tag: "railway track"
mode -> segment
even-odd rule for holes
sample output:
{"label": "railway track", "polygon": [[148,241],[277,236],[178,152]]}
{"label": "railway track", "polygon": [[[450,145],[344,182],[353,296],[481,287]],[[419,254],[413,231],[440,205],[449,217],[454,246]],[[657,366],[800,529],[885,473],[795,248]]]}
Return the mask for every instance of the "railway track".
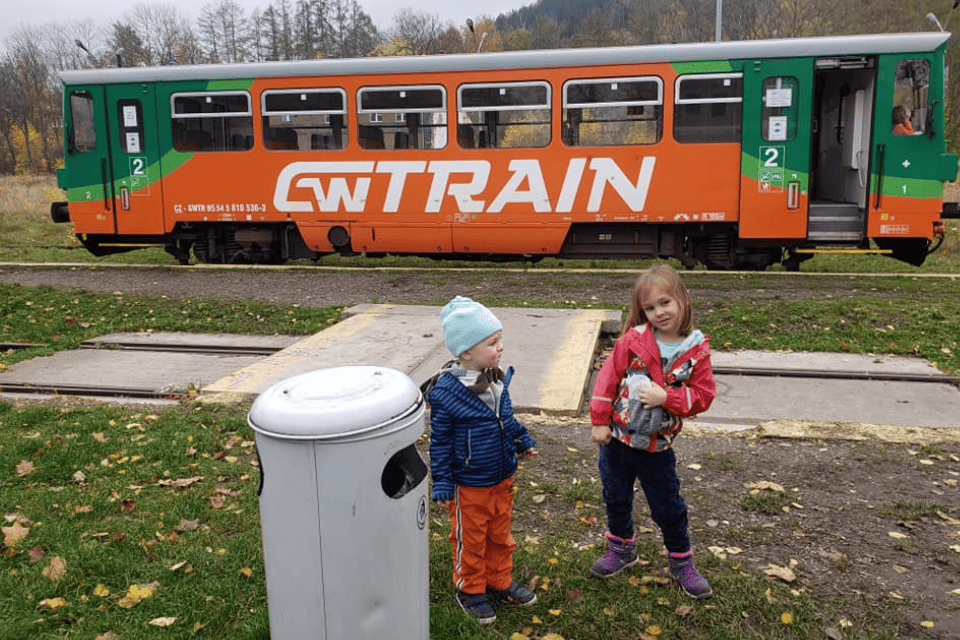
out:
{"label": "railway track", "polygon": [[[808,369],[767,367],[714,366],[714,376],[727,376],[767,378],[800,378],[814,380],[836,380],[944,384],[960,387],[960,376],[930,373]],[[151,390],[142,388],[89,384],[75,384],[6,382],[0,377],[0,393],[39,396],[80,396],[114,400],[135,399],[176,402],[196,395],[198,390],[172,389]],[[78,347],[82,350],[99,349],[218,356],[246,356],[267,357],[281,350],[280,346],[243,346],[173,343],[149,344],[133,341],[108,341],[87,340]],[[0,344],[0,348],[26,348],[39,345],[16,343]]]}

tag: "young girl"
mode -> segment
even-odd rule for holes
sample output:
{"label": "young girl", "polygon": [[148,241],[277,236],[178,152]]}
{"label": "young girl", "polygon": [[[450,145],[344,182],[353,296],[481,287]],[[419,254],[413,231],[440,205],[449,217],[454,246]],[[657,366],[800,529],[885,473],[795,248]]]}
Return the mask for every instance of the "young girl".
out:
{"label": "young girl", "polygon": [[682,429],[682,419],[707,410],[716,394],[710,359],[709,337],[695,328],[689,296],[678,273],[668,265],[657,265],[644,272],[637,282],[624,331],[598,374],[591,403],[592,441],[600,446],[599,465],[608,525],[608,551],[591,566],[591,577],[609,577],[638,563],[632,516],[635,480],[639,479],[653,518],[661,530],[668,555],[670,574],[688,595],[701,600],[712,596],[712,588],[695,567],[688,532],[687,508],[681,496],[672,442]]}

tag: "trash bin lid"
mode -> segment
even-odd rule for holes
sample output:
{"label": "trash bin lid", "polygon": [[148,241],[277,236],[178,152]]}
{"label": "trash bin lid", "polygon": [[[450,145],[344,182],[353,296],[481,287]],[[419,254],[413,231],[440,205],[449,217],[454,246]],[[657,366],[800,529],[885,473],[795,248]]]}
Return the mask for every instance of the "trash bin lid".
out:
{"label": "trash bin lid", "polygon": [[322,369],[294,376],[275,384],[260,394],[252,406],[248,416],[250,426],[260,433],[286,439],[336,439],[365,433],[402,418],[421,403],[421,394],[414,382],[406,375],[394,369],[372,366],[351,366]]}

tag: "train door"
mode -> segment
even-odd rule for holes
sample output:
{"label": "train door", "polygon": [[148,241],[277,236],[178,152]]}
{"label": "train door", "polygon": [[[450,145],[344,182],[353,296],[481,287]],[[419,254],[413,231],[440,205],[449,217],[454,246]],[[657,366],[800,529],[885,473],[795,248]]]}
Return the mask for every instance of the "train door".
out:
{"label": "train door", "polygon": [[164,230],[156,102],[153,85],[106,85],[106,107],[107,127],[110,137],[110,157],[113,176],[114,206],[117,233],[121,235],[161,234]]}
{"label": "train door", "polygon": [[873,122],[876,76],[876,58],[863,56],[845,56],[818,59],[815,72],[814,129],[812,136],[812,164],[808,229],[807,238],[814,242],[836,242],[857,243],[864,238],[870,162],[871,131]]}
{"label": "train door", "polygon": [[745,63],[743,77],[743,137],[741,170],[740,236],[744,239],[770,239],[806,237],[809,167],[813,63],[812,59],[760,60]]}
{"label": "train door", "polygon": [[111,162],[105,105],[105,92],[102,85],[74,85],[65,88],[64,104],[66,149],[64,167],[58,171],[58,185],[67,192],[71,219],[78,234],[116,233],[116,221],[114,213],[113,175]]}
{"label": "train door", "polygon": [[893,238],[897,236],[928,237],[932,228],[931,220],[939,219],[943,192],[941,180],[953,180],[957,170],[955,156],[945,153],[943,104],[943,78],[937,51],[917,54],[881,55],[877,96],[877,117],[873,132],[875,164],[870,192],[868,228],[871,238]]}

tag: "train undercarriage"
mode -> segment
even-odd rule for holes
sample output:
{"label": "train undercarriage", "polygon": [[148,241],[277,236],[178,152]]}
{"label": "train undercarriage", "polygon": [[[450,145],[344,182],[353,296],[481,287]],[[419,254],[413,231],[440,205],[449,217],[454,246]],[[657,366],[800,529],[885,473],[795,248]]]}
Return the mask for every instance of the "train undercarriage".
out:
{"label": "train undercarriage", "polygon": [[[824,246],[801,241],[769,240],[746,242],[738,238],[737,224],[697,224],[675,225],[577,223],[572,225],[556,258],[606,260],[674,259],[690,270],[700,264],[711,270],[745,270],[762,271],[777,263],[792,271],[798,270],[801,262],[814,256],[813,250],[824,250]],[[182,264],[189,264],[192,258],[201,263],[222,264],[279,264],[298,259],[317,260],[325,255],[308,249],[294,223],[256,225],[191,223],[179,225],[171,233],[161,237],[82,234],[77,236],[85,248],[97,256],[123,252],[159,244]],[[920,238],[877,240],[876,249],[896,259],[918,267],[939,244],[936,234],[933,242]],[[423,254],[429,258],[444,259],[531,262],[543,259],[544,255],[518,254],[452,254]],[[329,234],[337,254],[351,256],[359,255],[352,248],[348,231],[342,227],[335,227]],[[844,244],[847,249],[869,250],[869,240],[864,240],[855,246]],[[365,254],[374,258],[382,254]]]}

